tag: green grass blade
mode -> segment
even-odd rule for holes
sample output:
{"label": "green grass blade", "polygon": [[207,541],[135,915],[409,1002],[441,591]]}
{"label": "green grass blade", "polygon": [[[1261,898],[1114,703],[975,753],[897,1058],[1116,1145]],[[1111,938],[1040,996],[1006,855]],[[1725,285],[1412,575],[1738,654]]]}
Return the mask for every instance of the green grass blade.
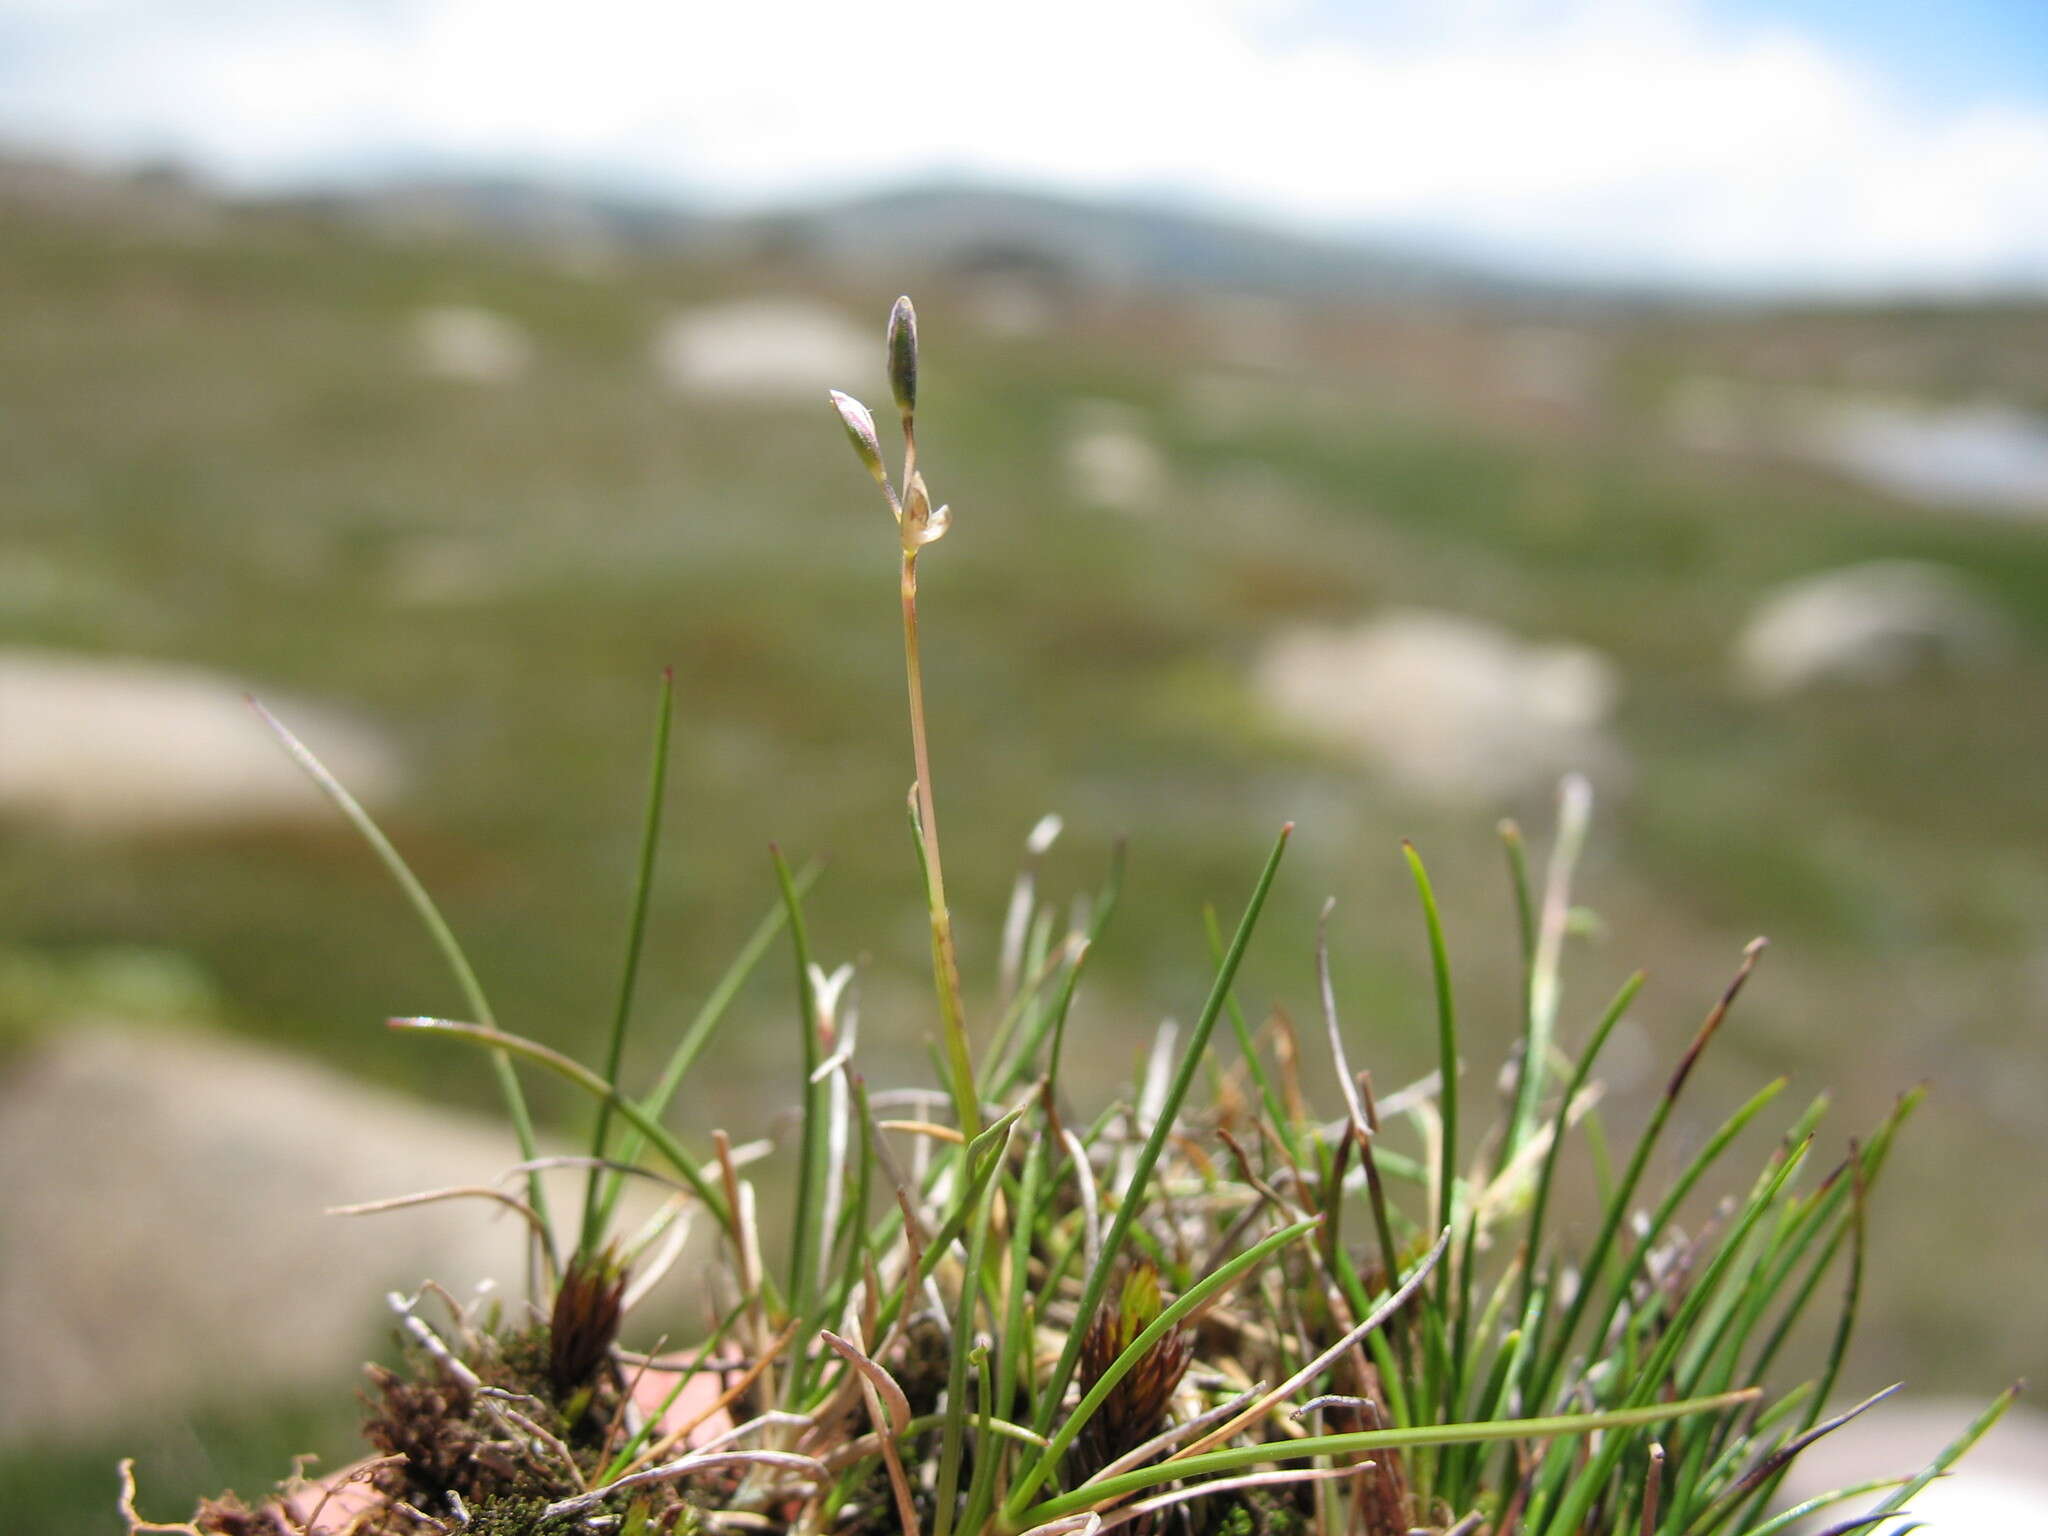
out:
{"label": "green grass blade", "polygon": [[[981,1394],[988,1393],[988,1364],[985,1349],[975,1341],[976,1309],[983,1295],[984,1264],[994,1203],[1003,1183],[998,1176],[987,1180],[976,1203],[953,1327],[935,1499],[934,1536],[949,1536],[954,1522],[960,1472],[966,1444],[966,1428],[970,1410],[966,1398],[967,1376],[977,1354],[981,1357]],[[985,1470],[992,1470],[993,1448],[986,1435],[977,1446],[977,1483]],[[1002,1168],[1017,1121],[1013,1118],[1006,1127],[1002,1144],[993,1152],[993,1168]],[[980,1417],[985,1426],[989,1414],[985,1401]]]}
{"label": "green grass blade", "polygon": [[449,1020],[417,1017],[391,1019],[390,1027],[469,1042],[541,1065],[598,1099],[610,1101],[618,1114],[639,1130],[689,1186],[735,1242],[739,1239],[733,1215],[722,1194],[704,1175],[698,1165],[666,1129],[600,1075],[563,1054],[537,1042],[487,1026]]}
{"label": "green grass blade", "polygon": [[[1284,1110],[1267,1066],[1258,1050],[1255,1037],[1233,991],[1225,999],[1227,1015],[1243,1061],[1257,1090],[1269,1124],[1284,1134],[1290,1127],[1290,1121]],[[1213,903],[1205,902],[1203,908],[1203,924],[1212,966],[1219,966],[1228,950]]]}
{"label": "green grass blade", "polygon": [[[1144,1192],[1205,1053],[1209,1039],[1268,896],[1294,826],[1290,822],[1283,827],[1261,873],[1232,942],[1183,1053],[1181,1063],[1136,1162],[1098,1256],[1086,1280],[1076,1316],[1091,1318],[1105,1291],[1120,1249],[1144,1197]],[[1044,1435],[1077,1365],[1085,1328],[1071,1330],[1043,1396],[1032,1428]]]}
{"label": "green grass blade", "polygon": [[[496,1030],[495,1016],[465,952],[425,888],[376,822],[304,744],[252,696],[247,698],[252,710],[363,837],[401,890],[453,974],[469,1010],[485,1028]],[[494,1049],[489,1060],[513,1126],[523,1161],[534,1162],[540,1154],[531,1115],[509,1055]],[[552,1227],[540,1174],[536,1171],[528,1173],[528,1201],[545,1226]]]}
{"label": "green grass blade", "polygon": [[1775,1485],[1778,1476],[1807,1447],[1846,1424],[1899,1391],[1901,1384],[1894,1383],[1823,1423],[1815,1425],[1776,1449],[1739,1478],[1727,1484],[1719,1495],[1683,1528],[1683,1536],[1704,1536],[1726,1520],[1746,1498],[1768,1480]]}
{"label": "green grass blade", "polygon": [[[1114,1388],[1156,1343],[1200,1307],[1235,1283],[1240,1276],[1320,1225],[1320,1219],[1307,1219],[1282,1228],[1240,1253],[1176,1298],[1126,1346],[1106,1371],[1091,1386],[1064,1421],[1039,1460],[1018,1480],[1005,1507],[1006,1518],[1020,1517],[1031,1497],[1057,1468],[1073,1442]],[[1085,1332],[1093,1310],[1076,1316],[1075,1332]]]}
{"label": "green grass blade", "polygon": [[1521,1315],[1528,1316],[1537,1277],[1535,1258],[1541,1251],[1550,1199],[1568,1128],[1571,1103],[1580,1095],[1607,1040],[1634,1001],[1647,978],[1639,970],[1626,979],[1598,1023],[1580,1055],[1552,1120],[1552,1133],[1539,1174],[1523,1242],[1530,1259],[1524,1268],[1520,1302]]}
{"label": "green grass blade", "polygon": [[818,1277],[817,1253],[820,1236],[816,1218],[823,1196],[822,1181],[825,1174],[827,1086],[816,1078],[821,1059],[816,998],[812,982],[811,952],[794,879],[779,849],[771,845],[770,854],[790,933],[796,973],[803,1094],[798,1173],[792,1216],[788,1293],[796,1316],[808,1317]]}
{"label": "green grass blade", "polygon": [[[1456,1015],[1446,943],[1439,910],[1424,864],[1411,842],[1401,844],[1422,906],[1429,946],[1436,1005],[1440,1079],[1439,1105],[1442,1122],[1436,1225],[1438,1231],[1452,1226],[1458,1143],[1458,1052]],[[1448,1313],[1452,1265],[1447,1265],[1438,1273],[1439,1306]]]}
{"label": "green grass blade", "polygon": [[1925,1487],[1942,1475],[1984,1435],[2000,1419],[2016,1400],[2022,1389],[2020,1384],[2016,1383],[2000,1393],[1982,1413],[1920,1472],[1872,1509],[1871,1515],[1879,1517],[1901,1512]]}
{"label": "green grass blade", "polygon": [[1861,1495],[1903,1485],[1906,1479],[1887,1477],[1874,1479],[1824,1493],[1790,1508],[1746,1531],[1743,1536],[1779,1536],[1788,1531],[1802,1527],[1809,1516]]}
{"label": "green grass blade", "polygon": [[1570,886],[1585,840],[1590,817],[1591,793],[1587,780],[1573,773],[1560,784],[1558,817],[1532,955],[1529,962],[1522,1064],[1502,1157],[1511,1158],[1536,1120],[1544,1076],[1548,1067],[1559,1004],[1562,950],[1570,909]]}
{"label": "green grass blade", "polygon": [[1521,1052],[1514,1111],[1510,1121],[1502,1155],[1503,1163],[1511,1159],[1534,1119],[1536,1102],[1540,1095],[1542,1070],[1533,1053],[1534,1017],[1533,1007],[1537,930],[1526,844],[1518,824],[1512,819],[1503,819],[1497,825],[1514,906],[1521,973],[1520,997],[1522,1016]]}
{"label": "green grass blade", "polygon": [[[603,1076],[618,1087],[625,1041],[632,1011],[658,855],[673,716],[673,671],[665,668],[660,686],[652,760],[626,948]],[[611,1107],[607,1100],[597,1106],[590,1153],[594,1160],[586,1181],[580,1251],[585,1257],[595,1253],[608,1212],[599,1192],[605,1175],[599,1163],[606,1157],[611,1125]]]}
{"label": "green grass blade", "polygon": [[1309,1437],[1221,1449],[1157,1464],[1095,1482],[1023,1510],[1018,1517],[1003,1520],[1002,1529],[1015,1531],[1101,1505],[1160,1483],[1234,1471],[1263,1464],[1324,1456],[1355,1457],[1381,1450],[1402,1450],[1477,1442],[1556,1438],[1637,1427],[1732,1408],[1755,1398],[1754,1388],[1713,1397],[1596,1413],[1465,1424],[1435,1425]]}
{"label": "green grass blade", "polygon": [[986,1183],[998,1172],[1000,1161],[997,1154],[1009,1131],[1029,1106],[1027,1101],[1004,1113],[967,1144],[963,1154],[965,1174],[951,1210],[930,1235],[914,1271],[895,1287],[879,1311],[877,1337],[883,1336],[924,1279],[929,1276],[974,1213]]}
{"label": "green grass blade", "polygon": [[[1125,871],[1125,847],[1120,841],[1113,850],[1111,866],[1103,892],[1096,905],[1083,948],[1069,968],[1054,1007],[1038,1034],[1050,1031],[1052,1042],[1045,1076],[1056,1086],[1059,1081],[1066,1026],[1073,1000],[1087,959],[1101,939],[1119,903]],[[1024,1060],[1035,1058],[1038,1041],[1035,1037]]]}
{"label": "green grass blade", "polygon": [[[1662,1388],[1667,1374],[1700,1314],[1715,1299],[1725,1276],[1747,1250],[1752,1232],[1802,1165],[1810,1144],[1803,1144],[1784,1155],[1780,1166],[1761,1181],[1703,1273],[1690,1284],[1661,1341],[1635,1373],[1623,1399],[1624,1406],[1638,1406]],[[1591,1505],[1629,1445],[1626,1437],[1613,1437],[1573,1481],[1548,1525],[1548,1536],[1574,1536],[1581,1528]]]}
{"label": "green grass blade", "polygon": [[1011,1208],[1011,1242],[1002,1339],[1006,1342],[998,1361],[996,1397],[1012,1413],[1020,1386],[1026,1397],[1025,1418],[1030,1416],[1035,1384],[1031,1377],[1031,1350],[1028,1344],[1034,1333],[1030,1311],[1030,1264],[1033,1237],[1038,1231],[1041,1192],[1047,1160],[1046,1135],[1043,1131],[1030,1142],[1018,1194]]}
{"label": "green grass blade", "polygon": [[1567,1359],[1575,1333],[1600,1286],[1598,1282],[1637,1187],[1694,1066],[1719,1027],[1761,954],[1762,939],[1747,947],[1739,969],[1694,1036],[1652,1112],[1651,1119],[1639,1137],[1625,1173],[1609,1195],[1597,1237],[1582,1271],[1584,1277],[1556,1337],[1546,1340],[1547,1354],[1537,1365],[1530,1400],[1537,1405],[1547,1401]]}
{"label": "green grass blade", "polygon": [[1675,1180],[1648,1219],[1648,1223],[1620,1267],[1608,1293],[1607,1306],[1599,1316],[1589,1338],[1603,1338],[1627,1296],[1629,1286],[1639,1277],[1658,1239],[1669,1226],[1686,1197],[1745,1128],[1785,1089],[1787,1080],[1780,1078],[1766,1084],[1722,1123]]}
{"label": "green grass blade", "polygon": [[[1454,1228],[1459,1134],[1459,1055],[1456,1011],[1447,947],[1439,909],[1425,866],[1413,844],[1404,840],[1402,845],[1423,913],[1429,946],[1436,1007],[1440,1081],[1438,1106],[1441,1119],[1438,1178],[1437,1225],[1441,1231]],[[1438,1320],[1454,1326],[1442,1345],[1440,1378],[1427,1396],[1449,1418],[1463,1389],[1464,1311],[1453,1304],[1453,1288],[1458,1276],[1469,1275],[1473,1257],[1469,1243],[1462,1256],[1441,1266],[1436,1277]]]}
{"label": "green grass blade", "polygon": [[[644,1112],[657,1120],[662,1117],[701,1050],[724,1019],[734,999],[752,975],[786,922],[786,909],[779,898],[755,928],[681,1035],[653,1089],[639,1101]],[[622,1175],[612,1175],[603,1201],[601,1221],[609,1222],[622,1188]],[[645,1141],[633,1130],[622,1142],[618,1161],[632,1163],[644,1149]],[[822,867],[813,860],[798,873],[795,887],[800,898],[807,894]]]}

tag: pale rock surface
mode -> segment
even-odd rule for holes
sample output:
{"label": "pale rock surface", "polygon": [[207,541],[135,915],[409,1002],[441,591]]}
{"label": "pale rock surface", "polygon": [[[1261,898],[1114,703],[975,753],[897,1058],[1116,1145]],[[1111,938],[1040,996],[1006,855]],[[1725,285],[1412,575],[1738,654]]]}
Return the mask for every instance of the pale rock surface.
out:
{"label": "pale rock surface", "polygon": [[1247,371],[1215,370],[1183,374],[1176,387],[1175,407],[1184,424],[1207,439],[1221,439],[1238,435],[1279,415],[1283,407],[1280,391],[1271,378]]}
{"label": "pale rock surface", "polygon": [[1756,399],[1736,380],[1710,375],[1692,375],[1674,382],[1663,402],[1664,426],[1672,438],[1685,448],[1711,454],[1739,454],[1753,449],[1759,440]]}
{"label": "pale rock surface", "polygon": [[[333,816],[323,796],[250,711],[242,681],[195,667],[29,649],[0,650],[0,816],[102,835],[198,830]],[[401,777],[395,752],[368,727],[324,709],[273,698],[268,704],[360,799],[372,805],[395,795]]]}
{"label": "pale rock surface", "polygon": [[1976,510],[2035,518],[2048,517],[2048,419],[1996,398],[1948,406],[1881,396],[1809,399],[1795,417],[1797,446],[1809,457],[1838,468],[1871,485],[1908,500],[1938,506],[1957,504]]}
{"label": "pale rock surface", "polygon": [[1754,696],[1778,697],[1829,684],[1878,685],[1895,682],[1928,665],[1963,667],[1996,659],[2005,647],[2007,636],[2004,617],[1958,573],[1930,562],[1894,560],[1863,563],[1803,578],[1774,589],[1755,607],[1734,644],[1733,663],[1737,685]]}
{"label": "pale rock surface", "polygon": [[753,299],[696,308],[672,314],[659,324],[652,345],[657,376],[671,389],[685,396],[820,406],[828,389],[852,387],[878,374],[882,350],[881,333],[854,324],[842,312],[811,300]]}
{"label": "pale rock surface", "polygon": [[1507,393],[1517,398],[1571,410],[1583,410],[1596,404],[1606,364],[1605,350],[1595,337],[1577,330],[1548,326],[1525,326],[1508,329],[1499,339],[1498,370],[1500,383]]}
{"label": "pale rock surface", "polygon": [[1465,616],[1426,610],[1389,610],[1362,626],[1344,630],[1301,628],[1277,636],[1258,663],[1257,682],[1264,697],[1283,719],[1304,732],[1350,749],[1412,793],[1448,804],[1483,802],[1550,784],[1564,771],[1610,772],[1619,762],[1619,751],[1603,730],[1616,702],[1620,680],[1611,659],[1578,645],[1531,643],[1495,626]]}
{"label": "pale rock surface", "polygon": [[476,1200],[353,1219],[323,1215],[325,1207],[452,1185],[488,1183],[518,1157],[506,1127],[376,1090],[276,1051],[195,1030],[98,1025],[53,1033],[0,1076],[0,1320],[7,1389],[0,1392],[0,1441],[98,1431],[225,1392],[258,1400],[265,1392],[351,1393],[361,1360],[391,1322],[380,1301],[387,1289],[415,1290],[430,1275],[462,1296],[488,1277],[523,1294],[522,1226],[510,1211]]}
{"label": "pale rock surface", "polygon": [[1306,330],[1312,323],[1301,308],[1282,299],[1251,294],[1217,296],[1201,306],[1201,317],[1206,323],[1210,353],[1222,363],[1242,368],[1279,371],[1300,364]]}
{"label": "pale rock surface", "polygon": [[969,318],[987,334],[1007,338],[1031,338],[1047,333],[1058,317],[1055,296],[1046,286],[1019,276],[995,273],[971,281],[965,294],[965,308]]}
{"label": "pale rock surface", "polygon": [[415,367],[428,377],[485,385],[514,383],[530,373],[535,348],[524,326],[504,315],[481,307],[448,305],[423,308],[412,316],[410,340]]}
{"label": "pale rock surface", "polygon": [[1083,506],[1135,515],[1151,514],[1163,508],[1170,486],[1170,470],[1165,454],[1145,432],[1142,416],[1129,407],[1111,401],[1088,401],[1076,406],[1065,445],[1064,462],[1070,494]]}

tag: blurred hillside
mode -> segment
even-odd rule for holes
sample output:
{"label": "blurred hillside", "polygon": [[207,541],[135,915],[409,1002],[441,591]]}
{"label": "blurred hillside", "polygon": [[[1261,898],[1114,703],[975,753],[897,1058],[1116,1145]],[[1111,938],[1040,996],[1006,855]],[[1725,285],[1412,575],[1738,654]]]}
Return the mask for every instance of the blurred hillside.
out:
{"label": "blurred hillside", "polygon": [[[489,1105],[478,1063],[383,1031],[391,1013],[459,1013],[461,1003],[385,877],[342,824],[277,780],[275,746],[221,702],[251,687],[358,779],[469,946],[505,1025],[590,1056],[609,1020],[658,673],[673,665],[679,700],[669,839],[642,985],[641,1059],[655,1059],[772,900],[766,844],[830,862],[810,905],[820,954],[864,964],[863,1047],[880,1082],[920,1075],[930,996],[903,796],[908,778],[890,530],[822,397],[826,383],[880,400],[880,320],[899,287],[915,291],[925,334],[922,460],[955,528],[923,565],[937,783],[971,992],[992,993],[996,927],[1023,836],[1044,811],[1066,818],[1047,885],[1092,891],[1119,836],[1132,839],[1128,890],[1081,1007],[1105,1099],[1161,1017],[1190,1015],[1206,986],[1202,904],[1233,912],[1280,821],[1301,826],[1242,997],[1313,1019],[1313,916],[1335,894],[1338,982],[1358,1059],[1392,1085],[1431,1059],[1425,954],[1396,845],[1412,835],[1444,893],[1476,1072],[1489,1071],[1513,1031],[1514,931],[1493,824],[1511,813],[1545,846],[1558,774],[1590,773],[1598,802],[1564,1027],[1576,1038],[1628,970],[1652,977],[1614,1066],[1613,1119],[1631,1121],[1755,932],[1776,944],[1679,1117],[1693,1146],[1766,1074],[1835,1095],[1831,1152],[1915,1080],[1936,1083],[1872,1213],[1878,1260],[1857,1376],[1977,1393],[2048,1362],[2047,1259],[2016,1210],[2047,1155],[2048,878],[2048,305],[1750,310],[1536,291],[1418,259],[1291,244],[1193,220],[935,193],[737,225],[473,188],[231,207],[167,175],[120,183],[18,162],[0,170],[0,1060],[27,1063],[81,1018],[202,1017],[443,1104]],[[788,1099],[789,977],[779,952],[755,979],[681,1116],[758,1133]]]}

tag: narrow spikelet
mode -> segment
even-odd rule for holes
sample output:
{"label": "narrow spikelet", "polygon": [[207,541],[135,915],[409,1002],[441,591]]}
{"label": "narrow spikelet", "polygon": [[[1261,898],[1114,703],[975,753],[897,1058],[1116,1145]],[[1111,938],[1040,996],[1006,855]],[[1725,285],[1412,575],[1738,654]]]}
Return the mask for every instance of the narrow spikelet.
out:
{"label": "narrow spikelet", "polygon": [[918,376],[918,348],[915,310],[907,294],[898,298],[892,308],[887,327],[887,368],[893,397],[904,420],[908,422],[914,415]]}
{"label": "narrow spikelet", "polygon": [[878,485],[887,485],[887,478],[877,431],[871,414],[861,401],[841,391],[831,390],[829,396],[856,454]]}
{"label": "narrow spikelet", "polygon": [[[1112,1389],[1077,1438],[1069,1458],[1077,1478],[1085,1478],[1154,1437],[1164,1425],[1167,1409],[1189,1363],[1194,1342],[1185,1329],[1175,1328],[1156,1340]],[[1133,1341],[1158,1318],[1165,1305],[1156,1268],[1142,1263],[1129,1272],[1116,1299],[1105,1298],[1090,1322],[1079,1357],[1082,1392],[1089,1391]]]}
{"label": "narrow spikelet", "polygon": [[597,1254],[574,1259],[565,1270],[551,1310],[548,1340],[548,1379],[559,1401],[591,1384],[608,1360],[618,1332],[627,1275],[615,1252],[609,1248]]}

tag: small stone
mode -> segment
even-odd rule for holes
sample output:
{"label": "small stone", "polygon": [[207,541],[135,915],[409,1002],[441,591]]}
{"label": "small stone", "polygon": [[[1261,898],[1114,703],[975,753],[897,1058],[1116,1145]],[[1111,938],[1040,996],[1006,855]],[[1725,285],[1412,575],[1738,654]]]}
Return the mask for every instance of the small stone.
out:
{"label": "small stone", "polygon": [[364,1354],[391,1325],[380,1298],[393,1287],[410,1292],[431,1275],[460,1296],[488,1277],[516,1296],[524,1283],[520,1225],[483,1200],[370,1216],[328,1217],[325,1207],[492,1179],[518,1156],[508,1130],[485,1119],[416,1103],[266,1048],[197,1030],[99,1025],[57,1031],[0,1078],[0,1165],[39,1173],[0,1184],[0,1351],[10,1383],[0,1398],[0,1442],[84,1434],[184,1409],[208,1396],[327,1392],[353,1381]]}
{"label": "small stone", "polygon": [[1144,432],[1140,413],[1114,402],[1094,401],[1077,406],[1063,455],[1070,493],[1075,501],[1088,508],[1143,516],[1161,510],[1168,496],[1171,474],[1165,453]]}
{"label": "small stone", "polygon": [[1796,421],[1798,448],[1806,455],[1900,498],[1918,503],[2033,518],[2048,518],[2048,418],[1995,399],[1944,407],[1884,396],[1809,400]]}
{"label": "small stone", "polygon": [[[332,806],[248,709],[244,682],[195,667],[25,649],[0,651],[0,817],[59,827],[75,833],[112,836],[187,831],[333,818]],[[327,709],[271,697],[266,702],[320,757],[357,798],[370,805],[394,799],[401,779],[396,754],[375,731]]]}
{"label": "small stone", "polygon": [[416,311],[411,324],[412,351],[418,371],[429,377],[467,383],[488,385],[514,383],[529,374],[535,350],[526,330],[508,317],[483,308],[464,306],[437,306]]}
{"label": "small stone", "polygon": [[658,375],[668,388],[689,397],[814,406],[828,391],[875,377],[877,349],[871,334],[835,309],[814,302],[763,298],[680,311],[660,323],[653,340],[653,360]]}
{"label": "small stone", "polygon": [[1342,630],[1300,628],[1282,634],[1268,646],[1256,670],[1261,693],[1284,719],[1303,732],[1349,750],[1419,797],[1450,804],[1485,803],[1546,787],[1564,772],[1610,773],[1621,755],[1604,730],[1619,691],[1618,669],[1605,655],[1581,645],[1531,644],[1493,625],[1454,614],[1422,610],[1392,610],[1357,628]]}
{"label": "small stone", "polygon": [[1773,590],[1756,606],[1734,644],[1733,663],[1736,685],[1757,697],[1785,697],[1813,687],[1841,684],[1878,686],[1895,683],[1926,667],[1966,668],[1993,661],[2005,650],[2008,638],[2005,618],[1962,575],[1946,567],[1918,561],[1877,561],[1850,566],[1793,581]]}

